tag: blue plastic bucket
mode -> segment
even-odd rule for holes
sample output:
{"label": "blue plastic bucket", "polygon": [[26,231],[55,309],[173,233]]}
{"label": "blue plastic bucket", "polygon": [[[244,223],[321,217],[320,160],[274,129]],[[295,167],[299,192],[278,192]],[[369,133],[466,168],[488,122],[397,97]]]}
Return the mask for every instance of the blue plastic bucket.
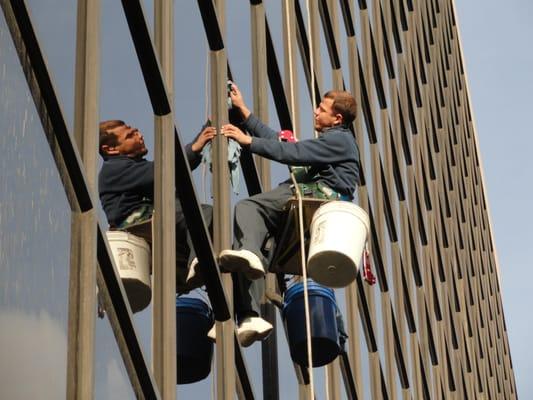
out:
{"label": "blue plastic bucket", "polygon": [[205,378],[209,375],[211,368],[211,363],[213,352],[213,344],[208,338],[207,333],[214,323],[214,319],[212,311],[208,305],[202,300],[197,298],[188,298],[178,297],[176,301],[177,345],[177,384],[184,384],[196,382]]}
{"label": "blue plastic bucket", "polygon": [[[337,307],[333,290],[310,281],[307,283],[308,289],[310,315],[312,358],[313,367],[318,367],[328,364],[336,358],[340,351],[338,330],[336,316]],[[303,366],[308,366],[307,345],[307,338],[305,320],[304,289],[303,282],[290,286],[285,294],[282,315],[287,334],[291,357],[294,362]]]}

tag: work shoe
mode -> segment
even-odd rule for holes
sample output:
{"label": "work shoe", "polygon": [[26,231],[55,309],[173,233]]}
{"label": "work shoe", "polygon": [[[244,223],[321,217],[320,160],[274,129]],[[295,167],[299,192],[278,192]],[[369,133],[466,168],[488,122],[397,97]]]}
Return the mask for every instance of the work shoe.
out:
{"label": "work shoe", "polygon": [[204,281],[198,268],[199,264],[197,257],[195,257],[191,262],[189,267],[187,276],[186,281],[186,287],[190,290],[203,286]]}
{"label": "work shoe", "polygon": [[231,250],[224,250],[220,253],[219,258],[220,265],[223,270],[230,272],[239,272],[244,273],[247,278],[251,280],[259,279],[265,275],[265,271],[262,263],[259,257],[252,252],[244,249],[238,250]]}
{"label": "work shoe", "polygon": [[246,347],[250,346],[253,342],[264,339],[272,332],[273,326],[268,322],[262,318],[253,316],[255,317],[248,317],[239,323],[237,330],[237,335],[241,346]]}

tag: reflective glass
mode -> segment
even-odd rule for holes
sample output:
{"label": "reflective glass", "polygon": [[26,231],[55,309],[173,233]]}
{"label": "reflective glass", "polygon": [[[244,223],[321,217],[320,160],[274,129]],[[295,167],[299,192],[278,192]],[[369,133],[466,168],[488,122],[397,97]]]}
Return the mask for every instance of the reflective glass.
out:
{"label": "reflective glass", "polygon": [[17,56],[4,16],[0,12],[0,146],[2,153],[0,160],[0,386],[1,398],[10,399],[51,398],[65,398],[66,382],[70,215],[70,208],[44,133]]}

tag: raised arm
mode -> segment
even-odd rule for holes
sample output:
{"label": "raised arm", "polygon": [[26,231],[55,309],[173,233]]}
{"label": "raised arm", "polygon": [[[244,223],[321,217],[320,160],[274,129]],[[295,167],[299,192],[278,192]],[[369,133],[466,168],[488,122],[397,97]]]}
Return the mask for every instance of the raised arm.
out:
{"label": "raised arm", "polygon": [[186,145],[185,148],[186,154],[190,165],[191,171],[198,167],[201,162],[201,152],[205,145],[211,141],[216,134],[216,128],[211,126],[207,123],[203,126],[201,131],[192,142]]}

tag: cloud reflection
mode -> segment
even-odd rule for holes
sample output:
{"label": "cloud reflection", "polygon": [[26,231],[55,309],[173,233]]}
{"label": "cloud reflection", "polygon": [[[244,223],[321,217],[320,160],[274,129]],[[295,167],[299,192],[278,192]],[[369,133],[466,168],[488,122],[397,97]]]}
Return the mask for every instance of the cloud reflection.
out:
{"label": "cloud reflection", "polygon": [[0,398],[13,400],[40,399],[57,399],[66,397],[67,334],[65,325],[62,321],[55,320],[45,311],[41,311],[39,315],[32,315],[14,310],[0,309]]}

